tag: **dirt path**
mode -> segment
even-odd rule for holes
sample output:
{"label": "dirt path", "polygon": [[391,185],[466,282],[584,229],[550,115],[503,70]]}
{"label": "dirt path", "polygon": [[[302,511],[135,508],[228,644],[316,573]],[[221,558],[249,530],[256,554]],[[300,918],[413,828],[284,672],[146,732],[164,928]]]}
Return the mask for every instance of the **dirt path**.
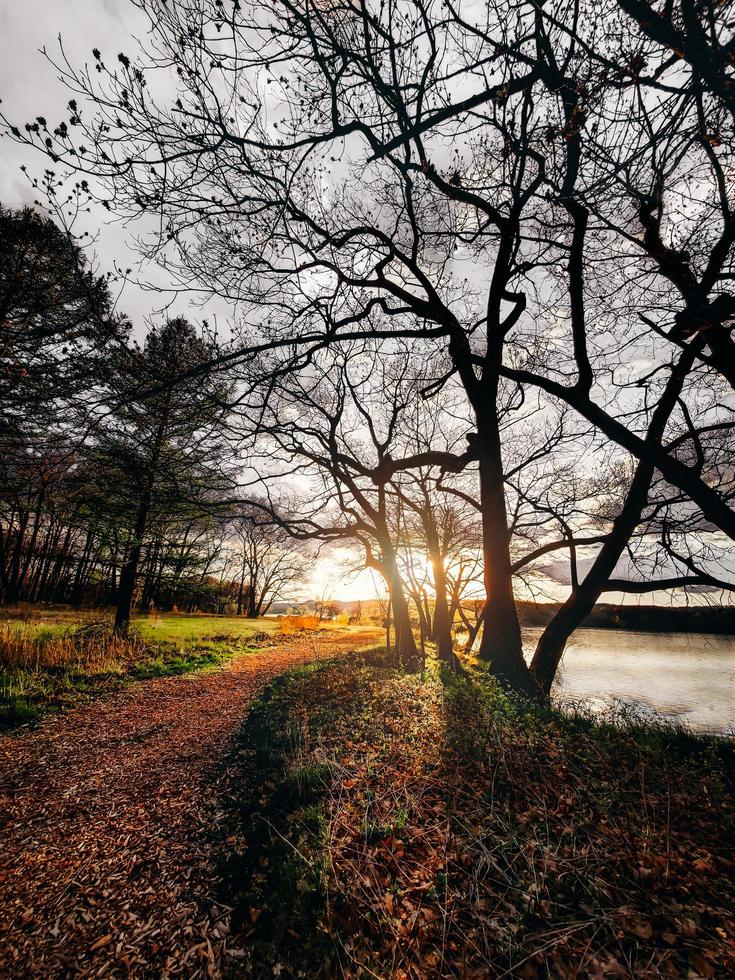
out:
{"label": "dirt path", "polygon": [[47,722],[38,733],[0,737],[0,976],[29,978],[127,976],[217,977],[227,933],[227,910],[213,905],[215,854],[211,841],[219,814],[217,776],[246,708],[263,684],[291,666],[366,644],[374,635],[352,633],[296,640],[239,657],[229,667],[210,673],[150,681]]}

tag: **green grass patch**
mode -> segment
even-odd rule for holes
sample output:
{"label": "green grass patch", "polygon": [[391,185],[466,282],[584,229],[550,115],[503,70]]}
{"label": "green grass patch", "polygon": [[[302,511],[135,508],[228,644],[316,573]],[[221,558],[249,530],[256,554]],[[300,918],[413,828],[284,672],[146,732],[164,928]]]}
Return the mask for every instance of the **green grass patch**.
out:
{"label": "green grass patch", "polygon": [[110,619],[95,619],[90,615],[73,618],[65,611],[56,621],[50,617],[33,620],[8,620],[0,624],[0,730],[10,730],[37,722],[45,715],[63,710],[98,696],[113,693],[129,683],[217,668],[267,641],[278,625],[272,621],[239,620],[229,617],[172,615],[153,618],[137,618],[127,638],[113,634]]}
{"label": "green grass patch", "polygon": [[261,633],[274,633],[278,627],[278,621],[274,619],[250,619],[243,617],[214,616],[199,614],[164,613],[160,615],[135,617],[134,625],[144,639],[151,640],[162,640],[186,645],[215,637],[225,637],[235,640],[245,640]]}
{"label": "green grass patch", "polygon": [[120,690],[129,679],[123,669],[90,672],[73,669],[40,667],[29,671],[0,669],[0,732],[39,722],[46,715],[66,710],[92,698]]}
{"label": "green grass patch", "polygon": [[189,650],[182,651],[178,645],[168,644],[159,644],[152,648],[157,653],[140,664],[131,668],[130,673],[135,680],[144,680],[157,677],[176,676],[218,667],[232,660],[237,655],[250,652],[255,648],[236,642],[214,642],[204,645],[200,645]]}
{"label": "green grass patch", "polygon": [[[277,619],[256,619],[208,614],[162,613],[153,615],[138,614],[133,617],[133,624],[140,636],[147,640],[174,642],[184,645],[217,636],[225,636],[238,639],[246,639],[260,633],[275,633],[279,624]],[[40,639],[58,636],[85,625],[102,622],[113,623],[113,612],[109,610],[82,610],[33,608],[13,616],[9,610],[4,613],[3,626],[16,631],[29,631]]]}

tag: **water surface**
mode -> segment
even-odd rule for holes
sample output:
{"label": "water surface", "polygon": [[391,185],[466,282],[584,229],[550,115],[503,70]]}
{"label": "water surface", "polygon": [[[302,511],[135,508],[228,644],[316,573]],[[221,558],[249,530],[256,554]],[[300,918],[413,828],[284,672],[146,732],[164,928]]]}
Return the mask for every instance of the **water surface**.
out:
{"label": "water surface", "polygon": [[[718,636],[688,633],[654,633],[607,629],[579,629],[567,647],[561,666],[555,696],[560,702],[581,700],[597,708],[612,700],[636,704],[644,710],[652,710],[666,717],[683,721],[695,730],[735,734],[735,636]],[[530,654],[540,633],[541,628],[529,628],[524,631],[524,644]]]}

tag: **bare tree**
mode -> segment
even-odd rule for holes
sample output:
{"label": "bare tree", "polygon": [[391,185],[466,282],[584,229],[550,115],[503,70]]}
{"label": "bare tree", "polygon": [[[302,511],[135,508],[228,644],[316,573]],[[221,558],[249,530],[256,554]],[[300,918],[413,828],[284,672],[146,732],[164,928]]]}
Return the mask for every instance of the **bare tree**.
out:
{"label": "bare tree", "polygon": [[[91,67],[79,71],[62,59],[58,69],[72,92],[69,117],[55,127],[38,118],[15,136],[40,146],[58,162],[86,172],[109,208],[136,217],[155,212],[159,229],[146,254],[165,259],[180,288],[209,290],[253,312],[234,358],[254,365],[263,352],[275,381],[316,362],[320,350],[364,338],[404,338],[421,357],[441,345],[448,361],[433,390],[460,383],[473,417],[468,459],[477,464],[486,604],[481,652],[511,684],[530,691],[537,685],[525,667],[513,590],[513,513],[509,513],[506,406],[538,391],[543,411],[564,403],[624,458],[639,460],[640,479],[634,478],[585,601],[614,574],[614,552],[637,525],[650,492],[649,466],[730,538],[735,536],[731,450],[732,419],[722,394],[729,380],[733,222],[726,177],[731,149],[731,111],[720,84],[729,80],[724,7],[670,9],[621,0],[627,31],[615,28],[618,4],[563,3],[551,8],[418,0],[381,4],[250,2],[227,10],[213,0],[161,4],[139,0],[152,19],[148,49],[110,61],[97,50]],[[384,447],[369,475],[380,491],[397,470]],[[171,99],[148,80],[173,70],[177,80]],[[388,553],[397,547],[394,539],[370,517],[369,541],[378,529]],[[328,441],[319,464],[333,478]],[[347,478],[368,478],[351,457]]]}
{"label": "bare tree", "polygon": [[[395,647],[398,658],[408,665],[416,664],[418,656],[398,556],[403,529],[396,519],[395,502],[388,485],[397,468],[409,464],[404,460],[394,460],[391,454],[407,396],[399,378],[392,380],[390,366],[383,363],[369,346],[363,345],[324,353],[316,370],[290,374],[277,384],[273,379],[263,383],[265,398],[256,407],[251,403],[245,415],[245,424],[257,416],[256,449],[264,458],[257,465],[272,479],[277,473],[282,478],[306,478],[308,489],[290,509],[280,506],[281,519],[295,538],[353,542],[363,550],[366,566],[381,574],[389,590],[395,629]],[[261,508],[273,517],[278,509],[261,504]]]}
{"label": "bare tree", "polygon": [[251,509],[236,516],[231,525],[232,537],[236,544],[239,573],[236,614],[256,618],[267,613],[275,600],[286,598],[286,590],[303,581],[308,565],[307,555],[302,554],[284,527],[276,521],[267,519],[263,509]]}

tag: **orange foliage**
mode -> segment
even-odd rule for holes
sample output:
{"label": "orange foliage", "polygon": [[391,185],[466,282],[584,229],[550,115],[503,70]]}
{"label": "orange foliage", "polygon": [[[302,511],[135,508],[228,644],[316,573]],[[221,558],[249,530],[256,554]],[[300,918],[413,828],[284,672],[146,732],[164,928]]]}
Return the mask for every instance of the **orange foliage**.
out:
{"label": "orange foliage", "polygon": [[317,630],[320,626],[320,621],[318,616],[314,615],[288,615],[280,618],[279,628],[281,633],[289,635],[295,633],[305,630]]}

